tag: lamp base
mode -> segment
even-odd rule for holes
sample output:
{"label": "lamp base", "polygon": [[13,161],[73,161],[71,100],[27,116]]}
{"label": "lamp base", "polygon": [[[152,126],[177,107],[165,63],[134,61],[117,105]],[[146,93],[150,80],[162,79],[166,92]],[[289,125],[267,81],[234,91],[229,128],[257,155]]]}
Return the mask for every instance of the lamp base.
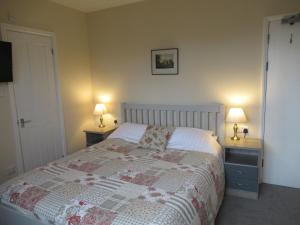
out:
{"label": "lamp base", "polygon": [[236,136],[232,136],[234,137],[231,137],[231,140],[237,141],[240,140],[240,137]]}
{"label": "lamp base", "polygon": [[105,127],[103,117],[101,113],[100,117],[100,121],[99,128],[104,128]]}
{"label": "lamp base", "polygon": [[238,128],[237,124],[235,123],[233,127],[234,132],[234,136],[230,138],[232,139],[231,140],[237,141],[240,140],[240,137],[237,136]]}

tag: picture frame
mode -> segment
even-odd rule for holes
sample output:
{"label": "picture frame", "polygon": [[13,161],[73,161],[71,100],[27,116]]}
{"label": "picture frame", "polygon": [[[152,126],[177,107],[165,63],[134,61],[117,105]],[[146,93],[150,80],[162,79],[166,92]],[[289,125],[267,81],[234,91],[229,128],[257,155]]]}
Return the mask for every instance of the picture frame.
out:
{"label": "picture frame", "polygon": [[178,48],[171,48],[167,49],[159,49],[151,50],[151,65],[152,75],[178,75],[179,71],[179,62],[178,64],[179,58],[179,52]]}

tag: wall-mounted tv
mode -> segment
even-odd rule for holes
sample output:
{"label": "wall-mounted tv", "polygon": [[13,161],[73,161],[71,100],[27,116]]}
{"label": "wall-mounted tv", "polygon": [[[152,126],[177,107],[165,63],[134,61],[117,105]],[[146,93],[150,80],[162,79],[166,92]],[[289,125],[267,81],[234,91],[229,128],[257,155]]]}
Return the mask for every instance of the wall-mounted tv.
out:
{"label": "wall-mounted tv", "polygon": [[12,47],[11,43],[7,42],[0,41],[0,82],[11,82],[13,81],[12,62]]}

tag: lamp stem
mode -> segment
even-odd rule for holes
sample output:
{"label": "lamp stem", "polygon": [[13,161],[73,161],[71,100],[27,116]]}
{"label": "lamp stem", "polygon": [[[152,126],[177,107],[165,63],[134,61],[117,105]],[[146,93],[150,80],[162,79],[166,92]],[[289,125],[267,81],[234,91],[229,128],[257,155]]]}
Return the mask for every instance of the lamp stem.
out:
{"label": "lamp stem", "polygon": [[240,137],[237,136],[238,129],[238,125],[235,123],[233,127],[234,132],[234,136],[230,138],[233,140],[240,140]]}
{"label": "lamp stem", "polygon": [[104,128],[105,126],[103,116],[103,114],[100,114],[100,121],[99,128]]}

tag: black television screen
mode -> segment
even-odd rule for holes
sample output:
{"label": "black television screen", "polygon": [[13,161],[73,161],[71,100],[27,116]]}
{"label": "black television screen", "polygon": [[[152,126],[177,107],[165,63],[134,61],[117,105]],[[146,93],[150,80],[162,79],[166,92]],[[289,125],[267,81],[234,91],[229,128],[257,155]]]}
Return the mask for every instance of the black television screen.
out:
{"label": "black television screen", "polygon": [[0,41],[0,82],[11,82],[13,81],[12,66],[12,48],[11,43],[7,42]]}

